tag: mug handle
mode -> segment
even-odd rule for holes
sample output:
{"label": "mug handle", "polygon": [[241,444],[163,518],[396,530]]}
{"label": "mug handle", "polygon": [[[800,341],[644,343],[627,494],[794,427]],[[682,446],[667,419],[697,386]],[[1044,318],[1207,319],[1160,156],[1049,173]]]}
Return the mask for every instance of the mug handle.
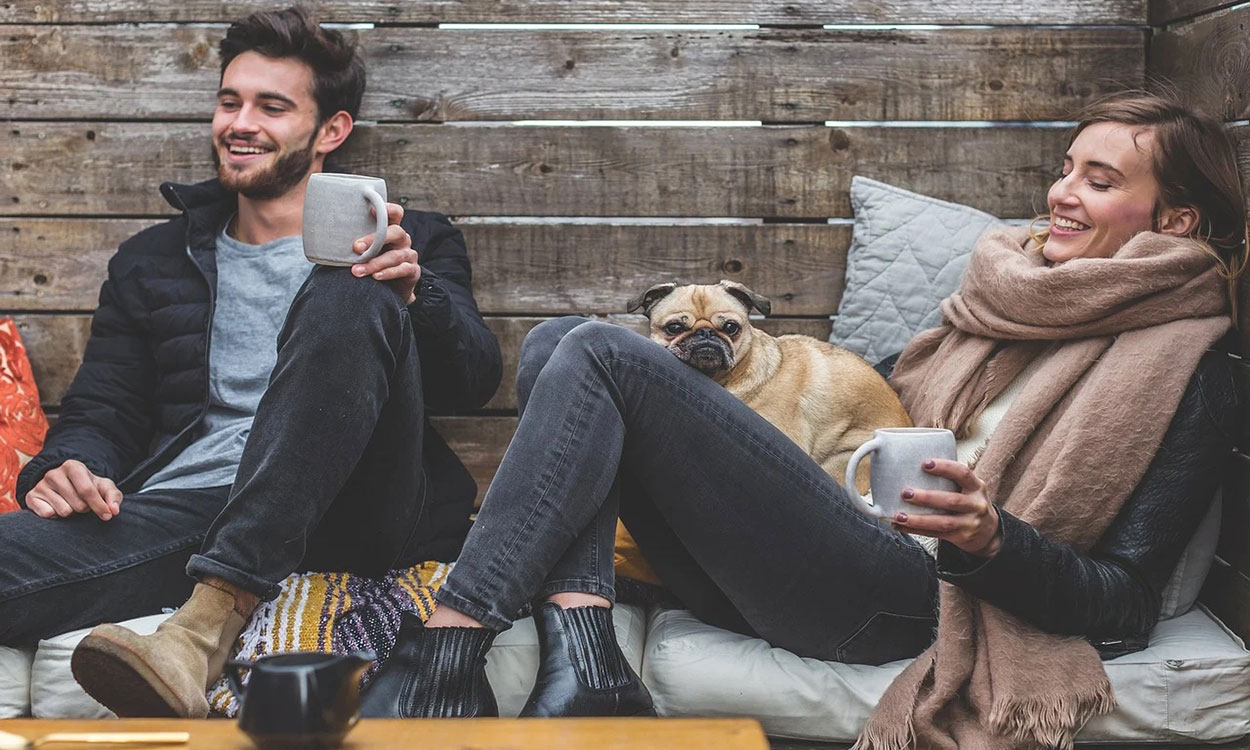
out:
{"label": "mug handle", "polygon": [[245,698],[245,689],[242,684],[242,680],[239,671],[240,668],[252,668],[253,662],[238,660],[230,660],[224,666],[224,671],[231,691],[234,695],[241,705]]}
{"label": "mug handle", "polygon": [[372,245],[362,253],[356,263],[368,262],[379,254],[385,242],[388,219],[385,201],[378,192],[370,187],[363,187],[362,192],[363,197],[373,206],[377,221]]}
{"label": "mug handle", "polygon": [[861,445],[852,455],[847,465],[845,476],[845,490],[855,506],[862,512],[873,517],[880,517],[880,512],[875,506],[867,502],[858,492],[856,482],[856,474],[859,463],[869,453],[878,449],[881,444],[880,438],[874,437]]}

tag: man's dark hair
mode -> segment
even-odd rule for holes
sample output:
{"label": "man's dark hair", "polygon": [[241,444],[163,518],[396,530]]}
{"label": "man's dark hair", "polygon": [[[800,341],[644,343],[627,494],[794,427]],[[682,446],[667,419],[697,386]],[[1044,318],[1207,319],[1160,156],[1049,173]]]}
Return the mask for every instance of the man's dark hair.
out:
{"label": "man's dark hair", "polygon": [[357,53],[355,42],[346,39],[339,31],[320,27],[309,11],[301,5],[277,11],[259,11],[231,24],[219,47],[222,75],[232,59],[245,52],[254,51],[271,58],[295,58],[310,66],[314,75],[313,96],[317,104],[319,124],[342,109],[356,119],[365,88],[366,78],[364,63]]}

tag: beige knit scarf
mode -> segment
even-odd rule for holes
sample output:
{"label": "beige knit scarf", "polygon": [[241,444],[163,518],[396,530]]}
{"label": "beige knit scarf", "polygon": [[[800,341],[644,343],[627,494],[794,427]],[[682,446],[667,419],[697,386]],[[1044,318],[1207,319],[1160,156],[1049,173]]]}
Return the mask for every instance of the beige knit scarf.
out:
{"label": "beige knit scarf", "polygon": [[[977,244],[959,291],[942,302],[943,324],[914,338],[898,362],[893,381],[917,426],[945,426],[962,436],[988,404],[1037,356],[1043,359],[998,426],[975,467],[992,499],[1050,539],[1085,551],[1095,543],[1140,480],[1158,448],[1201,355],[1229,329],[1225,284],[1199,242],[1143,232],[1132,239],[1111,259],[1078,259],[1049,268],[1024,229],[988,232]],[[1049,635],[950,584],[942,583],[937,641],[894,680],[862,733],[855,750],[893,750],[906,747],[969,750],[1072,747],[1073,735],[1089,717],[1113,710],[1115,699],[1097,653],[1083,638]]]}

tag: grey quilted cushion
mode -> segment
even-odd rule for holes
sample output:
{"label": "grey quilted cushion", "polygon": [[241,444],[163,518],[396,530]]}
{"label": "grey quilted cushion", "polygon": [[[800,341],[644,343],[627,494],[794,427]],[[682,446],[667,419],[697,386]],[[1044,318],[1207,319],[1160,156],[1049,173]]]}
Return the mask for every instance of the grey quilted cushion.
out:
{"label": "grey quilted cushion", "polygon": [[856,175],[852,181],[850,197],[855,216],[852,242],[848,255],[845,289],[832,330],[831,341],[854,351],[874,363],[901,350],[916,332],[939,325],[938,302],[956,290],[975,240],[989,227],[1000,223],[997,218],[976,209],[924,196]]}

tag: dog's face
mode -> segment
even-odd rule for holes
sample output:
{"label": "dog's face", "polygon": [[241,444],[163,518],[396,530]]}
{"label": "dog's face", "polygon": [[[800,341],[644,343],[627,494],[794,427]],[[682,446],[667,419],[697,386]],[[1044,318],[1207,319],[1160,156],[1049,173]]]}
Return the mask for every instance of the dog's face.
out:
{"label": "dog's face", "polygon": [[753,308],[767,314],[770,304],[768,300],[735,282],[723,281],[715,285],[689,285],[663,284],[652,287],[632,303],[630,310],[642,308],[649,319],[651,338],[667,348],[682,361],[718,381],[723,381],[750,349],[753,330],[748,318],[749,311]]}

